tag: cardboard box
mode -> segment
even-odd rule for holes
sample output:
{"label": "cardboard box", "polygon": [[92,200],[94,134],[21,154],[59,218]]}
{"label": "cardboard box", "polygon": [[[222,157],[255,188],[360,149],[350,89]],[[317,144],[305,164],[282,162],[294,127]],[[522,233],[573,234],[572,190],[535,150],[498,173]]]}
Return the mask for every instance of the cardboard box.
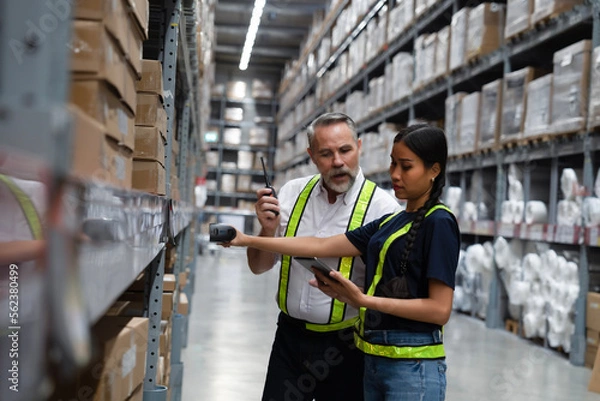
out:
{"label": "cardboard box", "polygon": [[584,358],[584,366],[593,369],[595,365],[595,362],[596,356],[598,352],[599,347],[595,346],[589,346],[589,344],[586,348],[586,352]]}
{"label": "cardboard box", "polygon": [[185,272],[181,272],[179,275],[179,289],[182,290],[184,289],[187,284],[188,278],[188,273],[187,271]]}
{"label": "cardboard box", "polygon": [[594,362],[594,366],[588,387],[588,390],[593,392],[600,393],[600,348],[596,351],[596,356]]}
{"label": "cardboard box", "polygon": [[71,106],[69,110],[73,119],[73,151],[71,167],[71,174],[80,178],[101,179],[105,178],[104,146],[106,133],[105,127],[87,115],[77,107]]}
{"label": "cardboard box", "polygon": [[165,274],[163,277],[163,291],[166,292],[171,292],[175,291],[176,287],[176,279],[174,274]]}
{"label": "cardboard box", "polygon": [[96,363],[92,363],[93,368],[81,374],[78,381],[80,387],[86,385],[95,389],[93,401],[125,400],[133,394],[143,381],[145,374],[149,322],[147,318],[135,317],[131,318],[125,317],[105,316],[94,326],[93,330],[100,352],[99,359]]}
{"label": "cardboard box", "polygon": [[141,93],[137,93],[137,103],[135,123],[136,125],[143,126],[157,127],[164,135],[167,131],[167,115],[160,96],[156,94],[148,93]]}
{"label": "cardboard box", "polygon": [[499,48],[503,42],[504,32],[504,24],[505,6],[498,3],[483,3],[471,9],[469,13],[466,56],[468,61],[476,57],[488,54]]}
{"label": "cardboard box", "polygon": [[534,3],[533,0],[507,0],[506,23],[504,34],[505,39],[507,39],[517,35],[522,32],[529,30],[531,26],[530,17],[533,11],[533,7]]}
{"label": "cardboard box", "polygon": [[73,80],[105,80],[114,88],[122,101],[134,112],[136,103],[135,90],[136,73],[130,68],[126,59],[116,42],[107,32],[102,22],[75,20],[73,26],[73,33],[71,41],[71,67]]}
{"label": "cardboard box", "polygon": [[594,49],[593,52],[591,62],[591,77],[590,98],[589,115],[588,119],[589,130],[600,125],[600,46]]}
{"label": "cardboard box", "polygon": [[117,95],[104,81],[98,80],[85,80],[81,81],[73,81],[71,84],[70,102],[76,105],[82,110],[97,121],[105,126],[108,135],[128,148],[133,150],[135,145],[135,121],[132,112],[119,99]]}
{"label": "cardboard box", "polygon": [[586,319],[586,327],[591,330],[600,331],[600,293],[588,292],[587,296]]}
{"label": "cardboard box", "polygon": [[481,95],[481,115],[479,131],[478,149],[495,149],[498,144],[500,132],[502,105],[502,101],[503,79],[498,79],[482,86]]}
{"label": "cardboard box", "polygon": [[143,40],[147,38],[137,26],[134,15],[130,11],[132,7],[127,0],[101,1],[103,0],[80,0],[76,2],[75,15],[76,19],[95,21],[103,24],[110,33],[115,39],[123,55],[135,72],[138,77],[141,72],[141,66],[142,44]]}
{"label": "cardboard box", "polygon": [[587,329],[586,332],[586,342],[587,346],[591,346],[596,347],[600,346],[600,331],[591,329]]}
{"label": "cardboard box", "polygon": [[71,168],[71,174],[76,177],[102,182],[120,188],[131,189],[131,154],[129,150],[120,146],[118,142],[106,135],[106,128],[73,105],[71,111],[74,122],[74,131],[73,152]]}
{"label": "cardboard box", "polygon": [[165,158],[165,139],[157,127],[153,127],[135,126],[135,150],[133,156],[134,160],[143,160],[158,161],[164,168]]}
{"label": "cardboard box", "polygon": [[550,124],[552,100],[552,90],[553,74],[548,74],[530,82],[527,87],[527,101],[526,114],[523,137],[530,137],[542,134],[548,133],[550,129]]}
{"label": "cardboard box", "polygon": [[163,93],[162,63],[157,60],[149,60],[143,59],[141,67],[141,77],[139,81],[136,81],[136,85],[135,87],[137,92],[147,92],[162,95]]}
{"label": "cardboard box", "polygon": [[592,46],[590,40],[583,40],[556,52],[553,58],[553,74],[551,122],[552,126],[552,132],[557,133],[574,132],[584,130],[587,123],[589,80],[589,72]]}
{"label": "cardboard box", "polygon": [[187,294],[183,292],[179,292],[179,301],[177,307],[177,312],[180,314],[184,315],[188,315],[189,311],[189,304],[187,296]]}
{"label": "cardboard box", "polygon": [[129,11],[132,16],[139,33],[141,34],[141,40],[148,40],[149,16],[149,4],[148,0],[127,0]]}
{"label": "cardboard box", "polygon": [[126,67],[126,62],[125,58],[119,50],[116,41],[110,36],[101,22],[89,21],[74,21],[73,28],[73,33],[71,43],[71,70],[73,71],[75,80],[82,79],[102,79],[107,81],[117,92],[121,97],[125,97],[126,85],[125,81]]}
{"label": "cardboard box", "polygon": [[135,189],[159,195],[166,195],[166,174],[164,166],[158,162],[154,161],[139,160],[135,160],[133,164],[132,187]]}

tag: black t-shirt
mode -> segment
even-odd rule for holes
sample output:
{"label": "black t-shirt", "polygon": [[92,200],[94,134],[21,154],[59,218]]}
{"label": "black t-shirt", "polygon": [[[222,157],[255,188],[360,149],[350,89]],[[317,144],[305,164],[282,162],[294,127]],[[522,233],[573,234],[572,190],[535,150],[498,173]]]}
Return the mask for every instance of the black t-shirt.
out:
{"label": "black t-shirt", "polygon": [[[460,235],[457,223],[453,215],[442,209],[438,209],[424,219],[416,236],[413,247],[408,259],[407,269],[408,287],[413,298],[428,298],[428,279],[436,279],[454,289],[456,271],[460,247]],[[362,253],[366,266],[366,275],[365,292],[369,288],[373,280],[379,260],[379,255],[384,243],[388,237],[416,218],[416,212],[401,212],[381,227],[380,225],[389,215],[346,233],[347,238]],[[417,332],[430,332],[440,328],[439,325],[411,320],[367,309],[365,329],[378,330],[396,329]],[[406,236],[402,235],[390,245],[386,254],[383,269],[382,278],[378,284],[381,285],[400,275],[400,267]]]}

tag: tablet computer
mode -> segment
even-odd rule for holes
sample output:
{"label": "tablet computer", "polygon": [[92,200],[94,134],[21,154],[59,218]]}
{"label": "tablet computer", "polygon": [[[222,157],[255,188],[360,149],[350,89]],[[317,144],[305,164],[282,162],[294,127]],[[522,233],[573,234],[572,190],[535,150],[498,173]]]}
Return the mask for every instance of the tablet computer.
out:
{"label": "tablet computer", "polygon": [[[312,273],[313,273],[313,268],[317,269],[321,273],[329,278],[329,272],[335,270],[326,264],[326,263],[319,259],[314,257],[295,257],[294,259],[300,263],[304,267]],[[333,278],[330,279],[334,280]]]}

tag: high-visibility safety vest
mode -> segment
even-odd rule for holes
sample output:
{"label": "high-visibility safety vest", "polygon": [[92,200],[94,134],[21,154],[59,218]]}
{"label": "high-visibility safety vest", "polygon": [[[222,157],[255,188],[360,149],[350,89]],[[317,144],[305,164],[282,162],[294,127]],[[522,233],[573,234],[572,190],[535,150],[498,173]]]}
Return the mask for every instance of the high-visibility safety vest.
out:
{"label": "high-visibility safety vest", "polygon": [[[357,329],[354,336],[355,344],[360,350],[366,354],[397,359],[436,359],[445,357],[445,352],[443,343],[430,345],[416,346],[400,346],[376,344],[369,343],[364,337],[365,329],[366,308],[362,306],[359,310],[359,319],[356,324]],[[387,252],[390,246],[395,240],[409,232],[413,222],[409,222],[387,238],[382,247],[379,254],[379,260],[373,280],[366,294],[373,297],[376,288],[382,277],[383,271],[383,266]],[[449,208],[441,204],[437,204],[427,211],[425,218],[438,209],[442,209],[452,213]],[[380,225],[380,228],[398,214],[398,212],[383,221]]]}
{"label": "high-visibility safety vest", "polygon": [[9,189],[19,204],[28,223],[28,224],[34,240],[39,240],[43,239],[43,233],[41,220],[35,207],[29,196],[9,177],[3,174],[0,174],[0,181],[4,183]]}
{"label": "high-visibility safety vest", "polygon": [[[365,179],[363,183],[349,220],[347,230],[349,231],[362,226],[370,203],[377,185],[373,182]],[[319,173],[311,178],[299,195],[292,210],[284,236],[287,237],[294,237],[297,233],[300,222],[310,195],[320,178]],[[325,324],[306,323],[306,328],[311,331],[324,332],[334,331],[353,326],[357,322],[357,317],[345,320],[343,320],[346,304],[334,299],[331,310],[329,322]],[[288,255],[282,255],[280,278],[279,282],[278,303],[282,312],[288,314],[287,305],[287,300],[290,270],[292,257]],[[339,260],[338,271],[346,278],[350,279],[354,263],[354,257],[344,257]]]}

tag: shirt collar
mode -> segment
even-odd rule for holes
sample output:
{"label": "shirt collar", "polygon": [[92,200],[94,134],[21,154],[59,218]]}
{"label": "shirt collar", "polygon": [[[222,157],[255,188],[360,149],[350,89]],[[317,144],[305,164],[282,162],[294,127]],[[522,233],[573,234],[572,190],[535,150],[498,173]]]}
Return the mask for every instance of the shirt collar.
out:
{"label": "shirt collar", "polygon": [[[338,199],[340,196],[345,205],[354,202],[357,197],[360,190],[365,179],[364,175],[361,168],[359,166],[359,170],[355,181],[351,188],[345,193],[338,195]],[[319,180],[318,187],[320,192],[318,192],[327,198],[327,191],[323,185],[323,180],[322,176]]]}

